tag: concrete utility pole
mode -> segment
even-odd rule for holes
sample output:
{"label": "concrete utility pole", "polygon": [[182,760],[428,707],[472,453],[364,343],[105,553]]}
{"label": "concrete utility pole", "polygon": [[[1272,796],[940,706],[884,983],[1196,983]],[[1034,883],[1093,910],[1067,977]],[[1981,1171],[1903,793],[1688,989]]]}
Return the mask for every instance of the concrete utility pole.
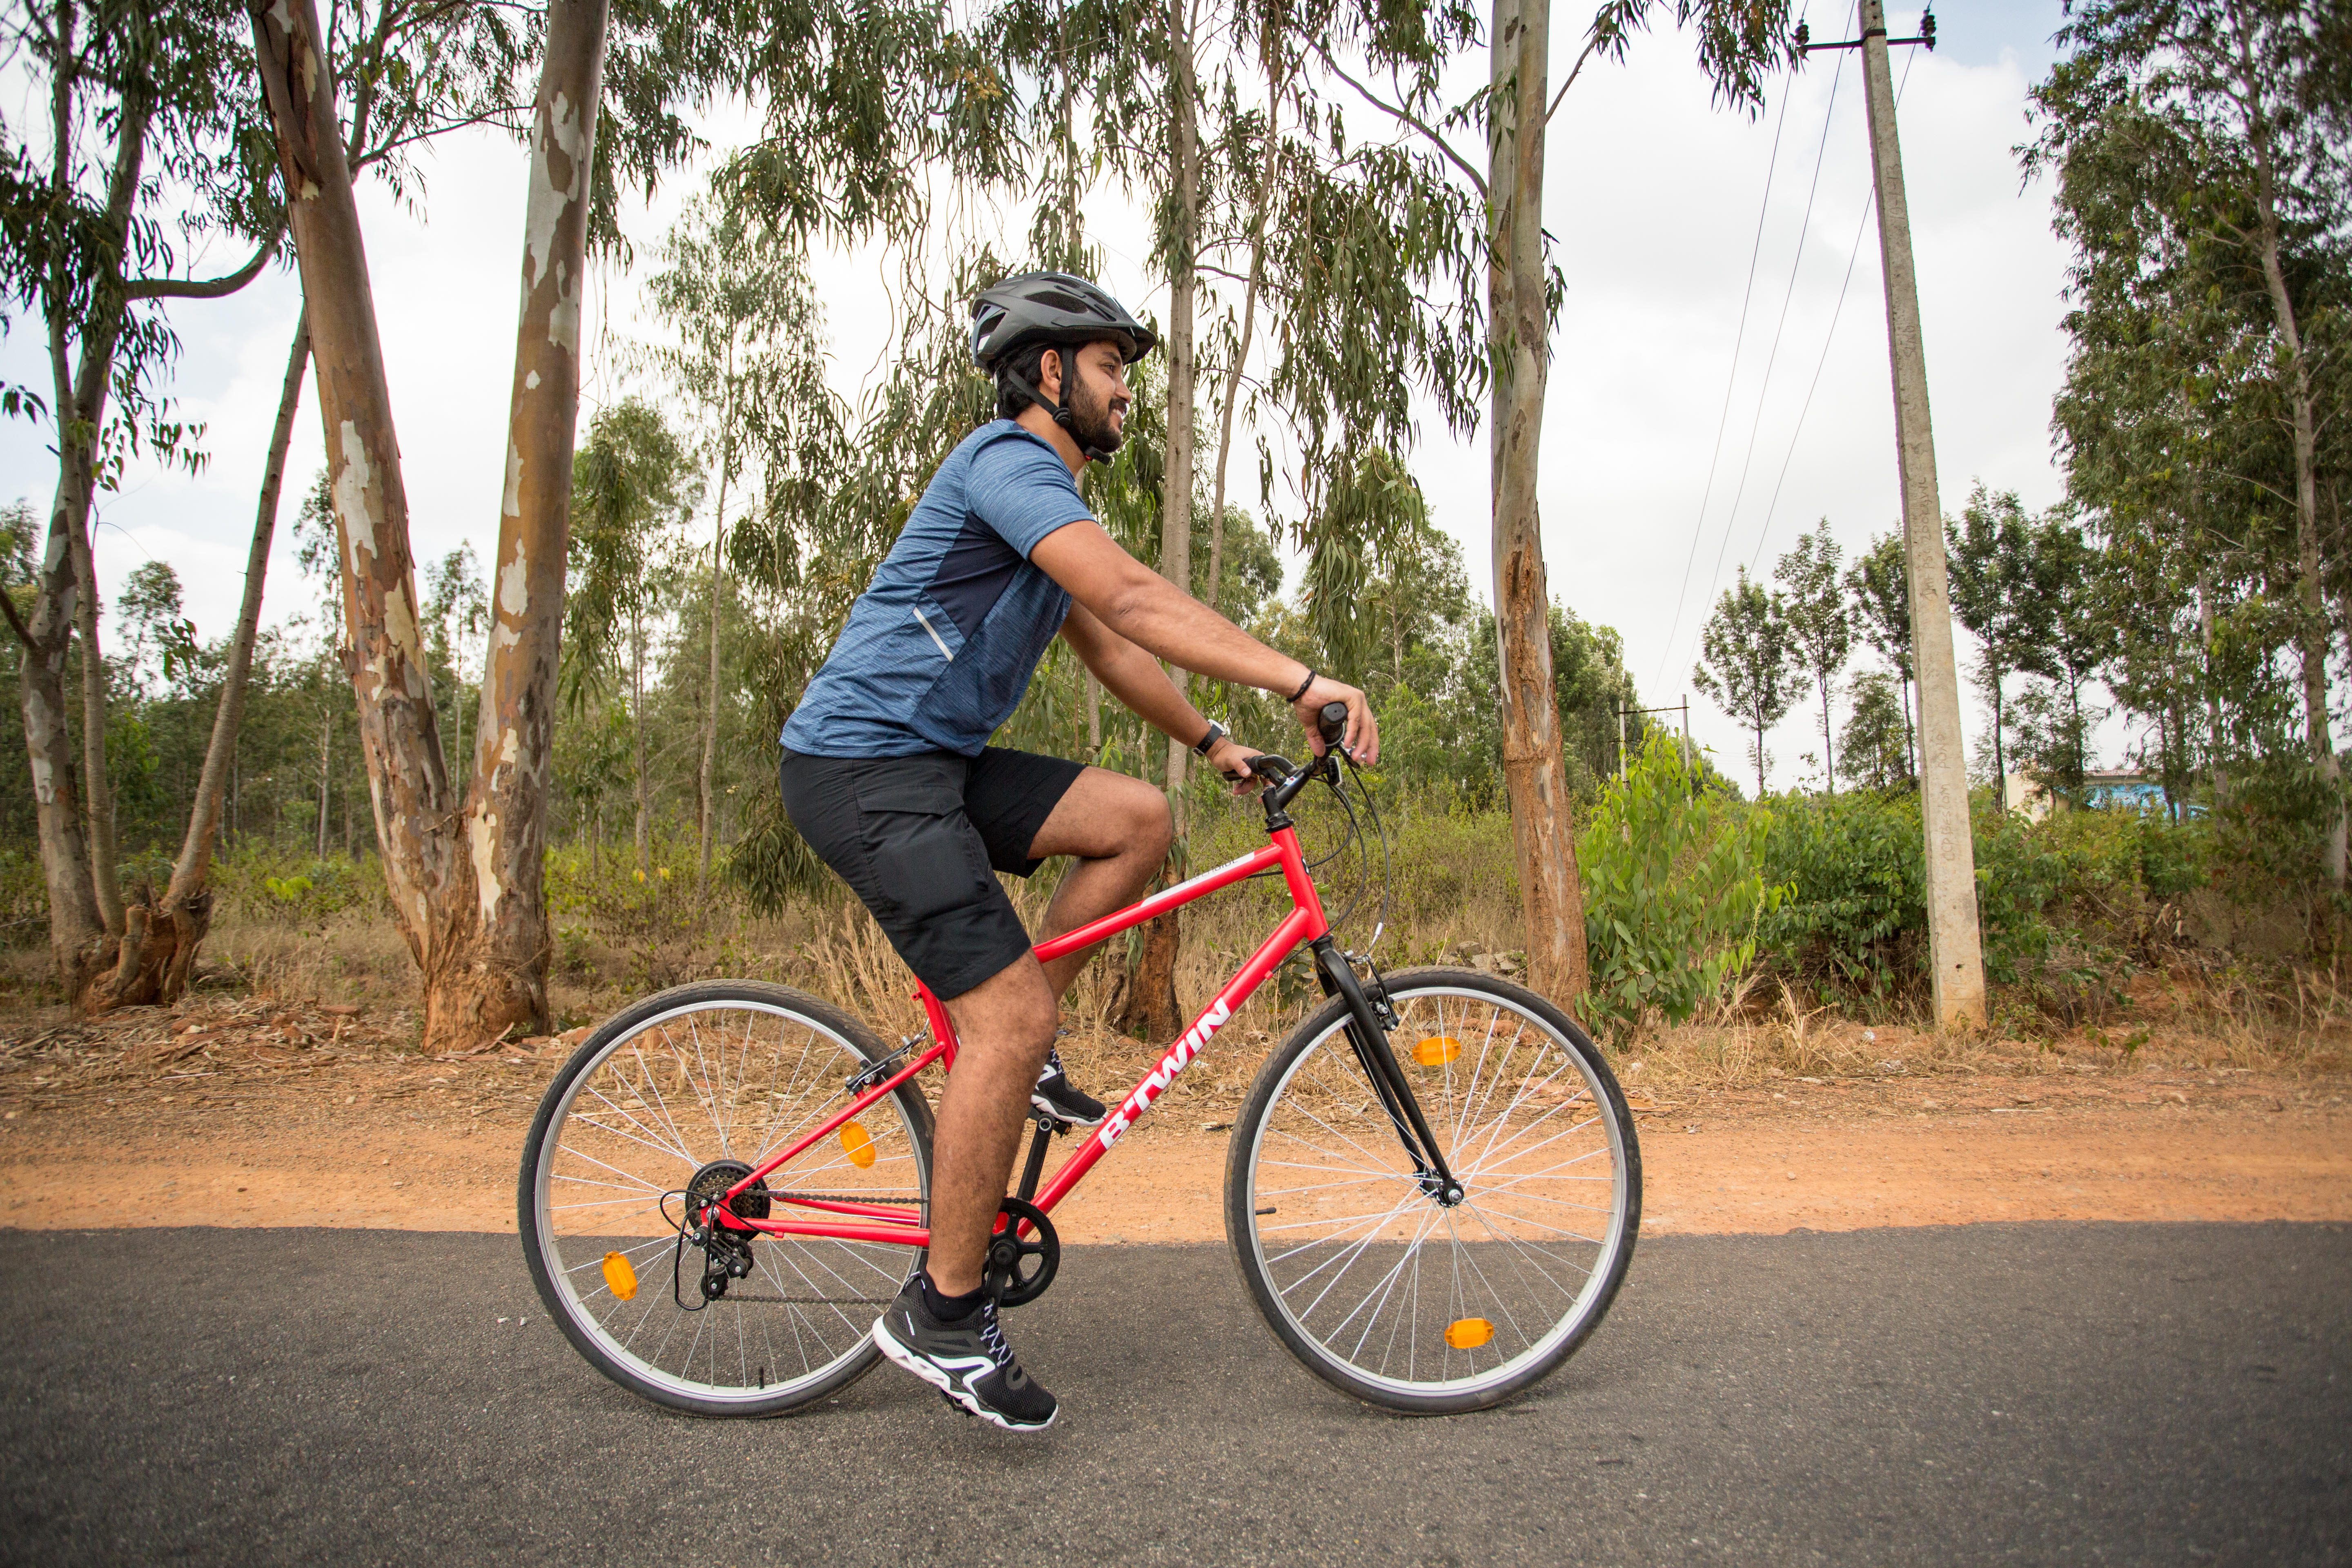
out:
{"label": "concrete utility pole", "polygon": [[[1987,1016],[1957,671],[1947,578],[1947,564],[1918,303],[1882,0],[1860,0],[1862,53],[1888,320],[1919,720],[1927,892],[1935,1019],[1938,1027],[1981,1026]],[[1903,41],[1934,44],[1931,20],[1920,38]]]}

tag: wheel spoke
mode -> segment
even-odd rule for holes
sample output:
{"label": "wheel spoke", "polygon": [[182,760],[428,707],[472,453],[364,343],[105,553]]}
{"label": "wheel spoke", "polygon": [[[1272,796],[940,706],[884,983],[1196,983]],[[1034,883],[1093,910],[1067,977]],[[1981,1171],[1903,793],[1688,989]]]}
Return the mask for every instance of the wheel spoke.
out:
{"label": "wheel spoke", "polygon": [[[708,1165],[757,1147],[761,1162],[849,1101],[845,1083],[888,1054],[860,1029],[804,1008],[782,988],[742,983],[654,1008],[554,1089],[526,1169],[535,1173],[526,1246],[540,1263],[542,1294],[572,1326],[590,1359],[639,1392],[711,1410],[772,1411],[816,1395],[871,1364],[871,1300],[895,1293],[918,1253],[904,1245],[756,1233],[737,1244],[749,1252],[749,1271],[713,1300],[700,1288],[716,1258],[672,1228],[684,1211],[675,1203],[656,1225],[657,1205]],[[908,1085],[873,1102],[860,1118],[880,1158],[859,1166],[847,1148],[827,1139],[767,1175],[773,1191],[847,1191],[929,1201],[929,1155],[919,1089]]]}
{"label": "wheel spoke", "polygon": [[[1362,1397],[1407,1408],[1461,1408],[1419,1402],[1460,1396],[1487,1404],[1549,1370],[1607,1307],[1621,1272],[1633,1208],[1627,1175],[1634,1129],[1613,1107],[1605,1065],[1581,1035],[1508,984],[1434,976],[1386,982],[1402,1026],[1393,1034],[1407,1079],[1468,1197],[1447,1207],[1405,1163],[1390,1114],[1366,1080],[1338,1008],[1321,1014],[1272,1060],[1235,1135],[1245,1140],[1243,1266],[1288,1346],[1313,1369]],[[1453,1044],[1424,1060],[1406,1042],[1444,1038]]]}

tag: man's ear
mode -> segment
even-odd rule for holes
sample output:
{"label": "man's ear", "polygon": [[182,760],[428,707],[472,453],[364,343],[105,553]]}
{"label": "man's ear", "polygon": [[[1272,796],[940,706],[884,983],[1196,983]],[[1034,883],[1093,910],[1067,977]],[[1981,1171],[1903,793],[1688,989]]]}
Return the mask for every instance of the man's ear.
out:
{"label": "man's ear", "polygon": [[1048,346],[1041,350],[1041,356],[1036,367],[1035,385],[1057,407],[1062,402],[1062,356],[1057,347]]}

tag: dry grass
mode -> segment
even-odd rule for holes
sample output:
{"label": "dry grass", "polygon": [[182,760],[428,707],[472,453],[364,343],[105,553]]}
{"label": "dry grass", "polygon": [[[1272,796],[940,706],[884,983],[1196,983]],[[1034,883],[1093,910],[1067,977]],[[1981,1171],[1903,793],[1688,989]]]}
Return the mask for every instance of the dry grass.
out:
{"label": "dry grass", "polygon": [[2130,978],[2121,1022],[2060,1031],[2041,1021],[2015,1021],[1979,1034],[1935,1033],[1907,1023],[1863,1023],[1808,1001],[1782,982],[1763,996],[1752,981],[1709,1021],[1644,1030],[1616,1055],[1625,1080],[1662,1089],[1742,1088],[1781,1078],[1815,1081],[1961,1074],[2021,1077],[2083,1072],[2254,1071],[2310,1079],[2352,1072],[2352,995],[2333,974],[2296,970],[2286,986],[2265,990],[2242,979],[2220,981],[2185,965],[2167,973],[2143,973]]}

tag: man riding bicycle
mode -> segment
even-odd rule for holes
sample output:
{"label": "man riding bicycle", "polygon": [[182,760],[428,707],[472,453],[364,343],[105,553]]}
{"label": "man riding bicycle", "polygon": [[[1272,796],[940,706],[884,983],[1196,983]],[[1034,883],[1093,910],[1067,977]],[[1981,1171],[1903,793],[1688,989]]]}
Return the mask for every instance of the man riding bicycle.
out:
{"label": "man riding bicycle", "polygon": [[[1105,1108],[1068,1082],[1054,1049],[1059,1003],[1087,956],[1075,952],[1041,965],[1030,946],[1127,906],[1165,859],[1173,832],[1166,799],[1148,783],[1093,766],[987,745],[1015,708],[1057,631],[1113,697],[1232,779],[1246,779],[1254,752],[1197,711],[1159,666],[1160,658],[1202,676],[1283,694],[1319,753],[1316,715],[1330,701],[1347,706],[1346,748],[1366,764],[1377,760],[1377,727],[1364,694],[1258,642],[1128,553],[1096,523],[1075,482],[1086,465],[1117,450],[1131,396],[1123,372],[1155,346],[1155,335],[1094,284],[1062,273],[1034,273],[1005,279],[973,301],[973,360],[997,381],[997,418],[974,431],[941,464],[782,731],[782,801],[801,836],[857,893],[908,966],[950,1009],[961,1045],[936,1115],[928,1261],[875,1323],[876,1346],[963,1408],[1009,1430],[1040,1430],[1055,1417],[1055,1398],[1018,1366],[982,1284],[982,1260],[1029,1113],[1092,1126]],[[1059,855],[1075,858],[1033,940],[993,873],[1025,876]]]}

